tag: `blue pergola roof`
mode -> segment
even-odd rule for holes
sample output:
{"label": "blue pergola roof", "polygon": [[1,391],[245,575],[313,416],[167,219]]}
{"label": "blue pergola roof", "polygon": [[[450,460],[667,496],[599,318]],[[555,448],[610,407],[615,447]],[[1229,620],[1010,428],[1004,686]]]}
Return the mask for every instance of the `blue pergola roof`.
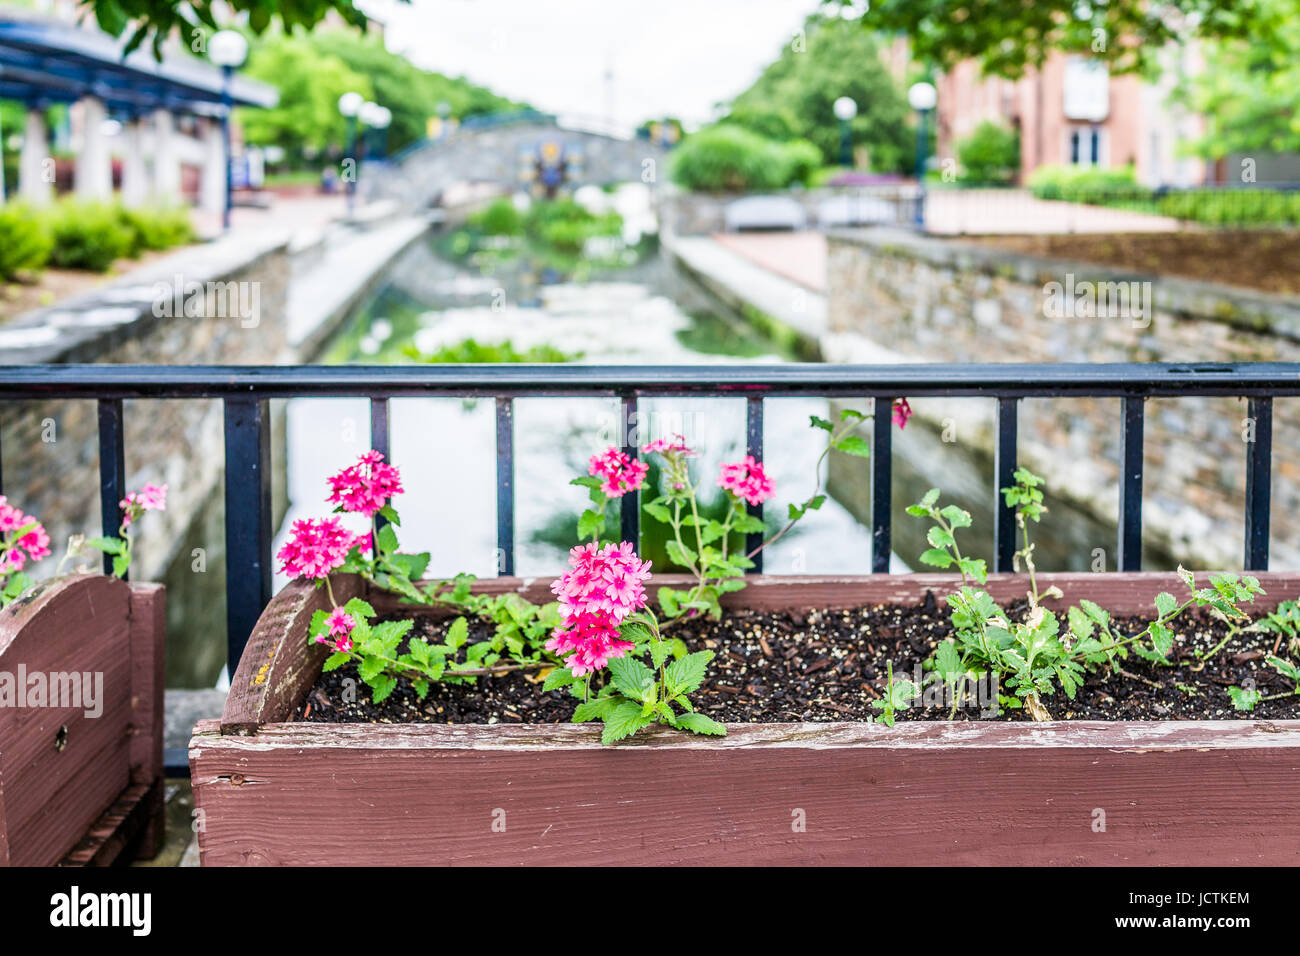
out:
{"label": "blue pergola roof", "polygon": [[[37,106],[94,96],[104,101],[110,110],[141,113],[160,108],[213,115],[221,111],[223,77],[219,68],[188,56],[172,54],[157,62],[151,51],[140,49],[122,57],[124,42],[98,30],[83,28],[21,10],[0,10],[0,98],[18,100]],[[230,82],[231,101],[236,105],[271,107],[278,103],[278,91],[268,85],[235,75]]]}

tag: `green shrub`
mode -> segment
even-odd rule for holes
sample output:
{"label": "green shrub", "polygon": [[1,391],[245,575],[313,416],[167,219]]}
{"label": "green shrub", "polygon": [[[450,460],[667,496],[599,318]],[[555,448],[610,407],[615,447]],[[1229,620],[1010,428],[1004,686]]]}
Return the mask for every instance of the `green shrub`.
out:
{"label": "green shrub", "polygon": [[467,217],[467,224],[487,235],[517,236],[524,232],[524,217],[510,198],[503,197],[495,200],[484,209],[476,211]]}
{"label": "green shrub", "polygon": [[102,272],[108,270],[117,259],[130,254],[134,240],[133,232],[123,225],[118,209],[112,205],[104,203],[65,200],[55,206],[49,217],[53,246],[50,257],[51,264],[64,268],[85,269]]}
{"label": "green shrub", "polygon": [[725,123],[691,134],[673,153],[671,175],[675,182],[692,191],[715,192],[734,192],[779,189],[790,183],[793,166],[787,147],[741,127]]}
{"label": "green shrub", "polygon": [[1262,225],[1280,226],[1300,224],[1300,192],[1284,192],[1276,190],[1248,188],[1183,189],[1163,195],[1157,201],[1157,211],[1167,216],[1208,225],[1231,226]]}
{"label": "green shrub", "polygon": [[133,257],[147,250],[162,250],[194,242],[195,234],[188,210],[182,207],[155,207],[129,208],[117,206],[119,221],[130,235],[130,245],[126,254]]}
{"label": "green shrub", "polygon": [[822,167],[823,159],[822,154],[816,145],[807,140],[798,139],[785,144],[783,158],[786,164],[785,185],[797,183],[810,187]]}
{"label": "green shrub", "polygon": [[524,219],[523,226],[525,231],[536,240],[563,251],[580,252],[590,237],[619,234],[622,229],[622,217],[616,213],[596,214],[572,199],[564,198],[548,201],[533,203]]}
{"label": "green shrub", "polygon": [[1006,185],[1011,183],[1020,164],[1020,149],[1019,138],[1015,130],[987,120],[978,125],[971,135],[957,144],[957,154],[962,170],[962,181],[974,185]]}
{"label": "green shrub", "polygon": [[1150,200],[1151,191],[1137,184],[1133,166],[1102,169],[1091,167],[1048,165],[1040,166],[1029,178],[1030,191],[1036,198],[1102,205],[1128,204]]}
{"label": "green shrub", "polygon": [[47,263],[52,247],[52,240],[46,220],[25,204],[20,202],[11,202],[0,205],[0,280],[11,280],[19,271],[40,269]]}
{"label": "green shrub", "polygon": [[472,338],[457,343],[444,345],[429,353],[422,353],[413,345],[404,346],[403,352],[407,357],[420,362],[436,364],[565,363],[582,357],[582,353],[570,354],[548,344],[539,344],[520,350],[508,339],[498,343],[481,343]]}

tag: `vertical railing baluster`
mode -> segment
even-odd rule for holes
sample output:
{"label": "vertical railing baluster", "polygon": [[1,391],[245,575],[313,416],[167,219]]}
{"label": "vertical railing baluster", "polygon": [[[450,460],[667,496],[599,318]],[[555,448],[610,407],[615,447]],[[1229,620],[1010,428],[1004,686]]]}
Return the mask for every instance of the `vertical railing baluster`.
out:
{"label": "vertical railing baluster", "polygon": [[[121,502],[126,495],[123,406],[122,399],[99,399],[98,404],[98,417],[101,515],[101,532],[104,537],[117,537],[122,520]],[[113,555],[105,553],[103,560],[104,573],[112,573]]]}
{"label": "vertical railing baluster", "polygon": [[871,495],[872,549],[871,564],[873,573],[885,573],[889,572],[891,553],[892,492],[892,397],[876,397],[874,401]]}
{"label": "vertical railing baluster", "polygon": [[0,438],[0,494],[3,494],[3,469],[2,440]]}
{"label": "vertical railing baluster", "polygon": [[1244,569],[1254,571],[1267,571],[1269,560],[1271,493],[1271,469],[1273,402],[1272,397],[1263,396],[1249,399],[1248,416],[1253,430],[1247,448]]}
{"label": "vertical railing baluster", "polygon": [[[764,408],[762,395],[748,397],[746,401],[746,440],[747,454],[752,456],[757,461],[763,461],[764,449]],[[752,552],[761,546],[764,538],[764,531],[749,533],[746,540],[746,553]],[[753,556],[754,566],[748,573],[761,574],[763,570],[763,555],[761,551]],[[748,505],[748,514],[760,520],[764,519],[763,504]]]}
{"label": "vertical railing baluster", "polygon": [[[370,425],[370,448],[381,453],[386,461],[391,462],[391,436],[389,418],[389,400],[385,397],[376,396],[369,399]],[[388,520],[381,515],[375,515],[375,530],[382,528],[388,524]]]}
{"label": "vertical railing baluster", "polygon": [[1144,429],[1144,398],[1140,396],[1125,396],[1122,401],[1121,454],[1121,476],[1119,492],[1118,571],[1137,571],[1141,569],[1142,527],[1142,504]]}
{"label": "vertical railing baluster", "polygon": [[[622,396],[620,403],[622,426],[621,445],[625,454],[634,459],[638,457],[637,433],[638,429],[638,400],[636,394]],[[631,542],[639,552],[640,547],[639,532],[640,492],[632,491],[622,496],[620,508],[621,536],[623,541]]]}
{"label": "vertical railing baluster", "polygon": [[497,574],[506,576],[515,575],[515,510],[513,429],[514,400],[509,397],[497,397],[496,402],[496,475],[497,534]]}
{"label": "vertical railing baluster", "polygon": [[229,674],[233,676],[246,643],[263,609],[271,597],[272,575],[271,551],[272,539],[270,420],[269,401],[241,395],[224,399],[227,616],[227,654]]}
{"label": "vertical railing baluster", "polygon": [[994,462],[994,570],[998,572],[1009,572],[1013,570],[1016,545],[1016,527],[1014,509],[1006,505],[1000,489],[1013,486],[1018,454],[1018,399],[1014,397],[999,397],[997,401],[995,429],[996,438]]}

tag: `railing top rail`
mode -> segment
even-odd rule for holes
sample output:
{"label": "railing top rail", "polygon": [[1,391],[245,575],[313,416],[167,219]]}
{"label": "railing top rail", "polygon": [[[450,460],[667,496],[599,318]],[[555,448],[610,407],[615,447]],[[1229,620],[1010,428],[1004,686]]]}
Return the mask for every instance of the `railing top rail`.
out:
{"label": "railing top rail", "polygon": [[1120,363],[842,365],[818,363],[772,365],[739,364],[684,366],[505,365],[301,366],[166,366],[90,365],[0,366],[0,399],[297,397],[400,396],[576,396],[581,395],[844,396],[861,393],[889,396],[987,396],[991,397],[1228,395],[1233,396],[1300,396],[1300,363],[1184,364]]}

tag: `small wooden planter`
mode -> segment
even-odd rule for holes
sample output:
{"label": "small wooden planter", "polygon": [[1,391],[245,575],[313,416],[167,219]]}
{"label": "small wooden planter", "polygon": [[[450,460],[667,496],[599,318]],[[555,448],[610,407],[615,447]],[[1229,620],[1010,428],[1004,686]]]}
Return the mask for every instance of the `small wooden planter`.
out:
{"label": "small wooden planter", "polygon": [[[1300,720],[1008,723],[899,721],[894,728],[862,723],[730,724],[726,738],[703,738],[667,730],[647,731],[612,747],[601,747],[597,725],[292,724],[292,714],[318,676],[326,651],[306,644],[307,623],[325,595],[308,586],[293,583],[268,605],[247,647],[221,719],[199,722],[189,748],[194,790],[203,823],[199,840],[203,865],[562,864],[1300,864]],[[881,602],[909,602],[953,589],[948,575],[826,578],[757,577],[731,605],[758,608],[842,608]],[[1086,597],[1121,615],[1148,612],[1157,591],[1181,589],[1172,573],[1043,575],[1041,581],[1061,586],[1071,604]],[[383,614],[418,611],[346,578],[333,583],[339,601],[362,594]],[[482,583],[486,593],[517,589],[534,600],[546,600],[549,580],[500,579]],[[1269,607],[1300,592],[1300,576],[1261,575]],[[1001,601],[1024,594],[1025,578],[996,574],[987,588]]]}
{"label": "small wooden planter", "polygon": [[[162,782],[165,605],[161,584],[130,584],[103,575],[75,575],[42,582],[0,612],[0,675],[8,675],[14,687],[38,674],[48,693],[39,707],[29,695],[22,706],[0,706],[0,865],[103,865],[134,857],[153,857],[162,844],[164,813]],[[73,696],[71,675],[102,675],[102,689],[93,714],[87,715],[86,696]],[[47,688],[60,684],[59,702],[74,706],[51,706],[55,697]]]}

